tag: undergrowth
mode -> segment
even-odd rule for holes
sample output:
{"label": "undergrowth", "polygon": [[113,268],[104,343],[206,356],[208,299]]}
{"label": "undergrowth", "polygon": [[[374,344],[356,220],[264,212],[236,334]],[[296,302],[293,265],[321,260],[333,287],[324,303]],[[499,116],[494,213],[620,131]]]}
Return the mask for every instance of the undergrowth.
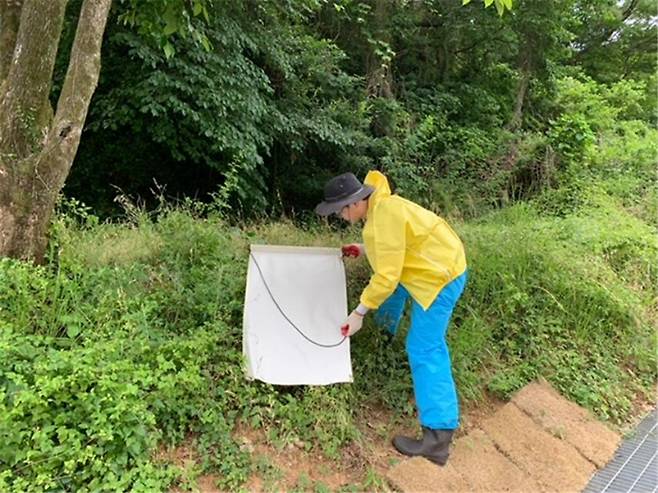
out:
{"label": "undergrowth", "polygon": [[[262,429],[273,446],[300,443],[309,451],[321,451],[329,460],[337,459],[344,444],[362,439],[358,418],[368,405],[382,406],[408,424],[414,420],[410,374],[403,345],[407,319],[395,340],[388,342],[369,321],[352,342],[354,384],[323,387],[275,387],[243,378],[241,319],[249,243],[337,246],[358,238],[358,231],[315,223],[302,229],[287,221],[234,226],[194,205],[164,208],[152,216],[133,209],[123,223],[101,224],[78,203],[57,218],[48,264],[36,266],[7,259],[0,260],[0,491],[157,491],[188,484],[185,471],[165,460],[159,450],[185,442],[199,454],[199,471],[217,475],[221,488],[238,489],[257,468],[235,434],[237,423]],[[565,395],[612,423],[620,424],[631,415],[633,399],[647,394],[656,378],[655,335],[657,287],[655,230],[601,191],[570,214],[548,214],[542,202],[511,207],[468,223],[454,223],[467,247],[471,279],[455,313],[449,335],[455,375],[462,402],[476,402],[488,391],[505,398],[534,378],[545,377]],[[370,274],[364,260],[347,262],[351,306]]]}

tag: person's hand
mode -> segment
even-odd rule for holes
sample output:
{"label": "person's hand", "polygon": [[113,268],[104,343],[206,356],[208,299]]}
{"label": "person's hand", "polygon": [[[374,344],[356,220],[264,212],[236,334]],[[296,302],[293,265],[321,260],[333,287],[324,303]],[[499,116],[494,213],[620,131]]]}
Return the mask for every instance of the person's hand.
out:
{"label": "person's hand", "polygon": [[359,244],[347,244],[343,245],[341,249],[343,257],[349,257],[356,258],[360,257],[363,253],[363,247]]}
{"label": "person's hand", "polygon": [[363,315],[359,314],[355,309],[349,316],[346,321],[341,328],[341,334],[346,337],[349,337],[353,335],[361,329],[363,322]]}

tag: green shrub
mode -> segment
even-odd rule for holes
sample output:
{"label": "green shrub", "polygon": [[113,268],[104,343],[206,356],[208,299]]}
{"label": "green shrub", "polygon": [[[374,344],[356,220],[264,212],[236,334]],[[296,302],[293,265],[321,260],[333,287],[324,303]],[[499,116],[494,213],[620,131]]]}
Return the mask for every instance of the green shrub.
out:
{"label": "green shrub", "polygon": [[[44,267],[3,259],[0,265],[0,491],[155,491],[188,484],[185,472],[163,459],[159,449],[183,443],[197,451],[199,471],[217,474],[221,487],[233,489],[246,482],[254,467],[236,434],[236,423],[263,429],[271,444],[281,447],[291,444],[335,458],[346,443],[363,439],[359,425],[372,407],[387,409],[399,421],[415,422],[411,379],[404,344],[409,319],[404,319],[398,335],[390,343],[368,317],[365,328],[352,339],[354,384],[325,387],[278,387],[245,380],[242,367],[241,318],[249,243],[337,246],[358,239],[357,230],[312,222],[302,229],[287,221],[232,227],[215,216],[200,217],[198,207],[164,208],[152,217],[137,212],[127,224],[95,224],[93,220],[64,216],[56,222],[51,262]],[[475,403],[488,390],[504,398],[536,377],[545,376],[563,393],[605,418],[620,423],[628,417],[634,397],[648,392],[656,378],[655,333],[657,287],[655,229],[631,214],[601,188],[589,187],[580,206],[561,215],[541,215],[537,205],[516,205],[467,223],[452,222],[465,241],[470,269],[469,284],[455,312],[448,336],[461,400]],[[350,308],[370,276],[365,260],[347,263]]]}
{"label": "green shrub", "polygon": [[[517,206],[466,227],[465,236],[469,252],[472,275],[463,303],[457,310],[457,316],[466,320],[471,332],[464,334],[461,329],[452,334],[455,341],[464,338],[469,342],[463,344],[482,361],[479,371],[489,375],[487,387],[505,397],[539,375],[545,376],[567,395],[605,418],[620,422],[629,410],[632,399],[640,387],[648,385],[656,379],[654,315],[656,273],[654,262],[657,251],[653,238],[656,232],[617,208],[613,216],[594,208],[587,214],[560,219],[540,219],[532,208]],[[477,342],[485,345],[478,354],[469,341],[487,333]],[[456,373],[460,376],[460,358],[456,357]]]}

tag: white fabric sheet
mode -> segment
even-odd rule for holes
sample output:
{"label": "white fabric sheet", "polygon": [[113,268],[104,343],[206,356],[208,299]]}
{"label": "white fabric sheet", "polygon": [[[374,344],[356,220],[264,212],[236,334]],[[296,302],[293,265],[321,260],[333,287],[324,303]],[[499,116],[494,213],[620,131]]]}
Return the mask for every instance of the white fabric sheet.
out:
{"label": "white fabric sheet", "polygon": [[285,385],[322,385],[352,381],[349,337],[336,347],[320,347],[308,341],[292,326],[291,322],[310,339],[320,344],[333,345],[343,340],[339,327],[347,317],[347,303],[345,273],[340,249],[324,248],[252,245],[248,269],[243,322],[243,352],[245,356],[247,376],[272,384]]}

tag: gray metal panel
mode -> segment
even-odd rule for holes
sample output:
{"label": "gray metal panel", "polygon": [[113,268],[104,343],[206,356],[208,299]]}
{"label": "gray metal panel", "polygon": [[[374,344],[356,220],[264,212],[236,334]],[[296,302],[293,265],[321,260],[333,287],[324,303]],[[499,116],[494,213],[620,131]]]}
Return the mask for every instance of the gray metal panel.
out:
{"label": "gray metal panel", "polygon": [[614,458],[602,469],[593,476],[583,493],[654,493],[658,491],[658,436],[657,412],[655,408],[638,426],[631,436],[624,441],[615,454]]}

